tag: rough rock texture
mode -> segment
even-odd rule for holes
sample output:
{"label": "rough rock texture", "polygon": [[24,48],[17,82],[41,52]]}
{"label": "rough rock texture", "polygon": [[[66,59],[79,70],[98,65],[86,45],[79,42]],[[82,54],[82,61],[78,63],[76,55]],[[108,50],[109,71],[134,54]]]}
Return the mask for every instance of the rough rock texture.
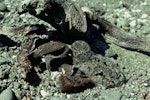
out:
{"label": "rough rock texture", "polygon": [[[122,100],[136,100],[140,99],[143,92],[140,91],[145,91],[146,94],[142,98],[143,99],[149,98],[149,93],[150,87],[149,83],[150,77],[150,72],[149,68],[150,62],[150,57],[144,54],[135,51],[131,51],[117,46],[109,43],[110,49],[107,59],[102,58],[102,61],[96,61],[102,56],[93,52],[86,43],[77,41],[82,44],[75,46],[77,43],[70,44],[74,55],[73,63],[79,65],[73,67],[81,68],[88,75],[95,74],[91,72],[99,73],[96,77],[101,77],[93,79],[101,79],[96,81],[100,81],[100,83],[97,82],[97,86],[91,89],[88,89],[82,92],[76,94],[72,94],[60,93],[58,89],[54,86],[54,81],[49,78],[49,73],[47,69],[46,71],[45,65],[41,64],[42,65],[36,67],[27,74],[27,78],[25,78],[22,67],[16,67],[16,62],[17,58],[16,56],[19,52],[20,48],[19,44],[25,40],[24,34],[25,36],[26,32],[21,32],[21,34],[15,35],[9,32],[10,27],[14,27],[19,26],[26,24],[42,24],[46,25],[48,30],[52,30],[53,29],[49,24],[42,21],[28,14],[22,14],[21,16],[17,14],[16,10],[21,1],[17,0],[0,0],[0,4],[2,1],[7,7],[7,11],[0,11],[0,28],[0,34],[6,35],[11,40],[15,43],[17,42],[17,44],[9,46],[4,42],[0,40],[0,91],[1,94],[7,87],[11,87],[18,99],[25,99],[29,96],[34,100],[42,100],[40,99],[48,100],[52,98],[56,99],[65,98],[69,100],[76,99],[74,100],[84,99],[88,100],[97,99],[102,100],[109,96],[114,94],[117,96],[113,99],[119,98]],[[123,0],[119,1],[113,0],[72,0],[78,2],[82,6],[87,6],[93,10],[96,10],[97,14],[101,15],[113,23],[120,28],[140,36],[145,36],[150,39],[150,20],[149,14],[150,10],[149,8],[150,0]],[[104,78],[113,73],[114,76],[119,75],[123,75],[117,71],[116,68],[123,73],[127,80],[126,83],[121,86],[113,88],[106,89],[102,83],[112,84],[117,84],[118,80],[115,79],[118,77]],[[100,62],[104,65],[97,70],[97,65],[101,66]],[[45,91],[46,95],[47,96],[41,95],[41,91]],[[106,64],[112,67],[104,68]],[[95,66],[90,69],[87,68],[91,65]],[[113,65],[109,64],[109,62],[113,62]],[[112,91],[116,91],[118,92],[110,93]],[[106,59],[108,63],[103,63],[105,62]],[[112,78],[115,81],[111,81]],[[122,80],[122,76],[120,79]],[[106,83],[110,81],[110,83]]]}

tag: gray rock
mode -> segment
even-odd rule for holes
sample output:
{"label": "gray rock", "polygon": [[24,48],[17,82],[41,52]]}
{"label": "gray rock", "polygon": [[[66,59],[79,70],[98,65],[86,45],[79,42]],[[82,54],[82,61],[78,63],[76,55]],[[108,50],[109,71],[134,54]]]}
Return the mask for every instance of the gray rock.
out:
{"label": "gray rock", "polygon": [[7,7],[2,1],[0,4],[0,11],[3,12],[7,11]]}
{"label": "gray rock", "polygon": [[51,98],[50,96],[50,100],[67,100],[64,98],[56,97],[52,96]]}
{"label": "gray rock", "polygon": [[17,100],[15,95],[13,91],[12,90],[8,88],[9,89],[5,89],[0,95],[0,99],[3,100]]}
{"label": "gray rock", "polygon": [[111,48],[107,49],[105,52],[105,56],[108,57],[113,57],[117,55],[115,51]]}
{"label": "gray rock", "polygon": [[7,58],[1,57],[0,58],[0,65],[2,65],[10,62]]}
{"label": "gray rock", "polygon": [[102,90],[100,93],[102,97],[106,100],[121,100],[122,96],[122,95],[119,91],[113,90]]}

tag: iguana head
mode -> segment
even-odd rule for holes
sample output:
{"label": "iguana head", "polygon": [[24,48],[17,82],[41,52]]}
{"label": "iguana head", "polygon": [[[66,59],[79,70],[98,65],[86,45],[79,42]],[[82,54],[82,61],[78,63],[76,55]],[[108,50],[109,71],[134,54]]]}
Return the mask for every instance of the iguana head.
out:
{"label": "iguana head", "polygon": [[71,33],[83,32],[83,33],[87,31],[87,24],[85,15],[79,5],[78,5],[70,0],[28,0],[28,1],[24,3],[22,7],[24,10],[24,12],[28,12],[36,17],[41,19],[50,24],[55,28],[58,30],[62,31],[64,33],[68,32]]}

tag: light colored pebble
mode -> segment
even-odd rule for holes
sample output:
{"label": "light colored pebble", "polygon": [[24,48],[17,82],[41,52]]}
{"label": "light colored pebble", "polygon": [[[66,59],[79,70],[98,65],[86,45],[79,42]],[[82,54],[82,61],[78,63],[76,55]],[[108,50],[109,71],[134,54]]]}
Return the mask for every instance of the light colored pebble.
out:
{"label": "light colored pebble", "polygon": [[93,13],[90,8],[86,7],[84,7],[80,8],[85,12],[87,12],[91,14],[93,14]]}
{"label": "light colored pebble", "polygon": [[42,96],[43,97],[45,97],[49,94],[43,90],[41,90],[40,93]]}
{"label": "light colored pebble", "polygon": [[28,89],[29,88],[28,84],[24,84],[23,87],[24,89]]}
{"label": "light colored pebble", "polygon": [[1,12],[5,12],[7,8],[7,7],[2,1],[0,4],[0,10]]}
{"label": "light colored pebble", "polygon": [[135,94],[131,92],[130,95],[132,96],[136,95]]}
{"label": "light colored pebble", "polygon": [[132,10],[132,12],[141,12],[141,10],[139,9],[135,9],[137,10]]}
{"label": "light colored pebble", "polygon": [[147,14],[143,14],[143,15],[140,17],[144,19],[145,18],[149,16]]}
{"label": "light colored pebble", "polygon": [[134,20],[130,22],[129,25],[133,27],[137,26],[136,25],[136,20]]}
{"label": "light colored pebble", "polygon": [[51,79],[54,81],[56,81],[56,79],[61,73],[57,71],[53,71],[55,72],[51,72]]}
{"label": "light colored pebble", "polygon": [[143,83],[143,84],[146,88],[148,85],[148,83]]}
{"label": "light colored pebble", "polygon": [[72,96],[68,94],[67,97],[67,99],[70,99],[71,97]]}
{"label": "light colored pebble", "polygon": [[136,33],[136,30],[134,28],[129,31],[132,33]]}
{"label": "light colored pebble", "polygon": [[129,12],[124,12],[124,15],[122,15],[126,18],[132,17],[131,16]]}
{"label": "light colored pebble", "polygon": [[145,19],[137,19],[137,21],[143,23],[147,22],[147,20]]}

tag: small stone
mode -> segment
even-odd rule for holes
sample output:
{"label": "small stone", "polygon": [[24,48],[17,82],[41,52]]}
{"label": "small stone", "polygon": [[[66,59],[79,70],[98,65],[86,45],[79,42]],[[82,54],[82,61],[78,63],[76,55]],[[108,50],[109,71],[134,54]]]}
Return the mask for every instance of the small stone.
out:
{"label": "small stone", "polygon": [[136,33],[136,31],[133,27],[130,31],[132,33]]}
{"label": "small stone", "polygon": [[57,97],[58,95],[58,93],[54,93],[54,96]]}
{"label": "small stone", "polygon": [[122,95],[119,91],[113,90],[102,90],[100,93],[102,97],[106,100],[121,100]]}
{"label": "small stone", "polygon": [[110,48],[105,51],[105,56],[108,57],[113,57],[117,56],[116,52]]}
{"label": "small stone", "polygon": [[48,95],[47,92],[46,92],[43,90],[41,90],[40,93],[43,97],[46,97]]}
{"label": "small stone", "polygon": [[136,94],[131,92],[130,94],[132,97],[135,96],[135,95]]}
{"label": "small stone", "polygon": [[8,88],[9,89],[5,89],[0,95],[0,99],[3,100],[17,100],[15,95],[13,91],[12,90]]}
{"label": "small stone", "polygon": [[148,85],[148,83],[143,83],[143,84],[146,88]]}
{"label": "small stone", "polygon": [[71,97],[72,96],[68,94],[67,97],[67,99],[70,99]]}
{"label": "small stone", "polygon": [[128,12],[124,12],[124,14],[123,14],[125,18],[127,18],[131,17],[130,13]]}
{"label": "small stone", "polygon": [[143,15],[140,17],[144,19],[145,18],[149,16],[147,14],[143,14]]}
{"label": "small stone", "polygon": [[0,65],[2,65],[10,62],[9,59],[2,57],[0,57]]}
{"label": "small stone", "polygon": [[23,87],[24,89],[28,89],[29,88],[28,84],[24,84]]}
{"label": "small stone", "polygon": [[[36,100],[41,100],[40,96],[36,96],[35,99]],[[51,100],[51,99],[50,98],[50,100]]]}
{"label": "small stone", "polygon": [[52,96],[51,98],[50,96],[50,100],[67,100],[65,98],[61,98]]}
{"label": "small stone", "polygon": [[57,71],[53,71],[55,72],[51,72],[51,79],[54,81],[56,81],[56,79],[61,73]]}
{"label": "small stone", "polygon": [[93,13],[90,8],[86,7],[82,7],[82,9],[81,7],[82,11],[87,12],[92,15]]}
{"label": "small stone", "polygon": [[[137,22],[142,24],[148,22],[147,21],[146,19],[137,19]],[[142,26],[143,26],[144,25],[142,25]]]}
{"label": "small stone", "polygon": [[120,22],[122,26],[122,27],[126,27],[130,24],[128,24],[128,20],[126,19],[122,19]]}
{"label": "small stone", "polygon": [[14,88],[18,88],[20,85],[18,82],[14,82]]}
{"label": "small stone", "polygon": [[7,10],[7,6],[2,2],[0,4],[0,12],[5,12]]}
{"label": "small stone", "polygon": [[136,20],[134,20],[130,22],[129,25],[133,27],[137,26],[136,25]]}
{"label": "small stone", "polygon": [[145,87],[149,87],[150,85],[150,79],[149,79],[145,81],[144,84]]}

